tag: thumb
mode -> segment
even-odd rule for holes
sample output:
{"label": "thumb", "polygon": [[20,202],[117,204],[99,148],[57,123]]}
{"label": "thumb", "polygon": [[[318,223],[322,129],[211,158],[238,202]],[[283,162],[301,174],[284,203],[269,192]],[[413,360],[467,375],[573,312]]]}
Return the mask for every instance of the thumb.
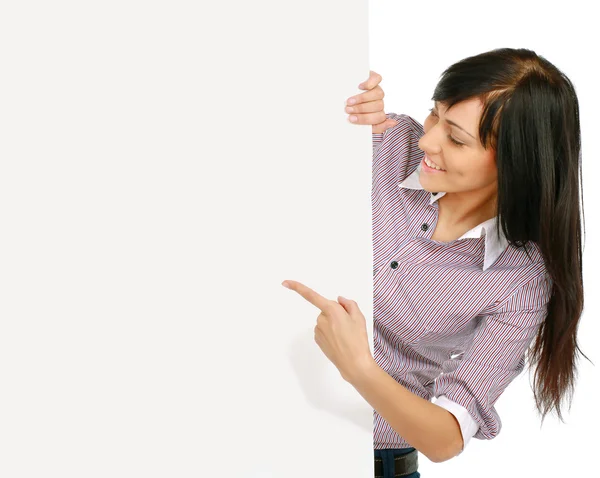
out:
{"label": "thumb", "polygon": [[392,119],[388,119],[385,121],[377,125],[373,125],[372,128],[373,133],[384,133],[386,130],[395,126],[398,124],[398,121]]}
{"label": "thumb", "polygon": [[350,315],[356,309],[357,305],[355,301],[346,298],[342,296],[338,296],[338,301]]}

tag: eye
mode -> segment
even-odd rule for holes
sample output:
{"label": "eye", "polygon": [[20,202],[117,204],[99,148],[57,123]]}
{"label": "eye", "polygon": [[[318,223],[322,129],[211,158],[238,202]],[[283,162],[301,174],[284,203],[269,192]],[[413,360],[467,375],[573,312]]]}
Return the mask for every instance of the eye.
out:
{"label": "eye", "polygon": [[447,136],[450,141],[459,146],[464,146],[464,143],[461,143],[457,141],[450,135]]}
{"label": "eye", "polygon": [[[447,137],[451,142],[460,147],[464,146],[464,143],[462,143],[454,139],[451,135],[447,135]],[[432,107],[430,110],[429,108],[430,113],[434,116],[437,116],[434,111]]]}

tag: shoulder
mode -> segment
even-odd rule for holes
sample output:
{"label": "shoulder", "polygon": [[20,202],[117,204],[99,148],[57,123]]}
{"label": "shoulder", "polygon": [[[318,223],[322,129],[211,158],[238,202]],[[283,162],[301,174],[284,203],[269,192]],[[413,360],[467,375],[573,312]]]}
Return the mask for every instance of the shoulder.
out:
{"label": "shoulder", "polygon": [[524,270],[512,284],[507,294],[497,304],[497,308],[502,311],[517,310],[534,310],[544,308],[549,301],[552,295],[553,282],[544,265],[537,267]]}
{"label": "shoulder", "polygon": [[507,247],[508,251],[506,251],[509,255],[506,259],[504,266],[513,269],[519,275],[523,275],[530,278],[535,275],[547,274],[547,269],[544,257],[540,247],[535,241],[528,241],[524,247],[518,247],[508,242]]}
{"label": "shoulder", "polygon": [[508,245],[510,255],[500,266],[496,271],[496,280],[500,280],[502,286],[497,289],[502,292],[497,296],[495,301],[486,308],[486,312],[493,312],[523,308],[528,309],[542,308],[549,300],[552,294],[553,282],[545,263],[540,247],[533,241],[527,241],[526,248]]}

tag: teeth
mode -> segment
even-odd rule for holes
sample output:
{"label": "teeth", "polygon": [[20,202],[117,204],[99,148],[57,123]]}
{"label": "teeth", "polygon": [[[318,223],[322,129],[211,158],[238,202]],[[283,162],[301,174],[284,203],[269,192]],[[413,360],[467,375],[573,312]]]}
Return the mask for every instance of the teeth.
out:
{"label": "teeth", "polygon": [[426,164],[432,168],[443,171],[446,171],[444,170],[433,163],[426,157],[425,160]]}

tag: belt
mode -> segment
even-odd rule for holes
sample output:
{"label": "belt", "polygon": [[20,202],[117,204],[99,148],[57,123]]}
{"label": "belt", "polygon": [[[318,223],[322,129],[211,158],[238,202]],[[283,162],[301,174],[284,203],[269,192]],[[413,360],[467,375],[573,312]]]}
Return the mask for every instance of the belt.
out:
{"label": "belt", "polygon": [[[418,453],[416,449],[408,453],[400,456],[394,457],[394,477],[409,475],[417,471],[418,469]],[[381,458],[375,458],[375,478],[383,478],[384,475],[383,470],[383,463]]]}

